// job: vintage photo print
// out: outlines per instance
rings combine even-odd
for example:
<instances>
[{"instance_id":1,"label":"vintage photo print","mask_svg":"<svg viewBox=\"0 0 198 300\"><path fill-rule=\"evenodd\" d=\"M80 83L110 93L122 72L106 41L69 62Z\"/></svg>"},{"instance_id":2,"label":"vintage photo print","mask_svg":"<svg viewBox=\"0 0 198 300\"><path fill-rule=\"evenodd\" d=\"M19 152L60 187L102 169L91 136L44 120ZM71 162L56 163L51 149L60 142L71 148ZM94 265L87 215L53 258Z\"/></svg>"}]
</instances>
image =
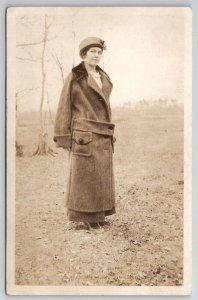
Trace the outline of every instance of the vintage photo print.
<instances>
[{"instance_id":1,"label":"vintage photo print","mask_svg":"<svg viewBox=\"0 0 198 300\"><path fill-rule=\"evenodd\" d=\"M7 197L6 287L8 295L187 295L191 293L191 233L191 138L192 56L192 10L188 7L9 7L6 12L7 22Z\"/></svg>"}]
</instances>

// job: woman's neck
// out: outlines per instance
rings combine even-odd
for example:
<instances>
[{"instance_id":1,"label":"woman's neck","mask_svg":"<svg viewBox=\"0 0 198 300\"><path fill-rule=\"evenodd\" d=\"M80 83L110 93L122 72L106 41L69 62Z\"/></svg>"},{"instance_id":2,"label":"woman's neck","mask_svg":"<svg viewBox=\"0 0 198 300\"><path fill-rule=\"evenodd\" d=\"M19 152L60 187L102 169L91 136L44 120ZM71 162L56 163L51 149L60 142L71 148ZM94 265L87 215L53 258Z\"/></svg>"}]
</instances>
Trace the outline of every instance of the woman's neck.
<instances>
[{"instance_id":1,"label":"woman's neck","mask_svg":"<svg viewBox=\"0 0 198 300\"><path fill-rule=\"evenodd\" d=\"M91 71L92 72L96 72L96 66L94 66L88 65L85 61L84 65L85 63L85 67L88 73L89 72Z\"/></svg>"}]
</instances>

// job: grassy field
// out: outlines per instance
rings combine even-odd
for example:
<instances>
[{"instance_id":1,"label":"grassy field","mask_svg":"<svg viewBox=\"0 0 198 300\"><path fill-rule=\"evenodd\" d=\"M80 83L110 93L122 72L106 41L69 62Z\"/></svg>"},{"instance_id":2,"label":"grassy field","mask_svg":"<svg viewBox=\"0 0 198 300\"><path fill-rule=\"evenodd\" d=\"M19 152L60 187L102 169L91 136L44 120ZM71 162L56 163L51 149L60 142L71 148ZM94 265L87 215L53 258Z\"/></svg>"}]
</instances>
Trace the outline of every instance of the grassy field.
<instances>
[{"instance_id":1,"label":"grassy field","mask_svg":"<svg viewBox=\"0 0 198 300\"><path fill-rule=\"evenodd\" d=\"M154 286L181 285L183 281L183 136L183 109L179 107L160 108L155 107L144 109L114 108L113 113L113 120L116 125L115 135L117 139L115 146L114 161L114 166L116 189L116 205L117 213L109 218L111 227L91 231L75 230L67 220L65 204L65 183L67 172L67 153L62 149L55 149L52 139L53 135L53 126L48 119L46 127L49 137L49 144L58 153L55 157L49 156L31 156L37 147L39 130L37 114L29 113L19 115L18 140L24 147L24 157L17 157L16 164L16 284L23 285L128 285L132 286L141 285Z\"/></svg>"}]
</instances>

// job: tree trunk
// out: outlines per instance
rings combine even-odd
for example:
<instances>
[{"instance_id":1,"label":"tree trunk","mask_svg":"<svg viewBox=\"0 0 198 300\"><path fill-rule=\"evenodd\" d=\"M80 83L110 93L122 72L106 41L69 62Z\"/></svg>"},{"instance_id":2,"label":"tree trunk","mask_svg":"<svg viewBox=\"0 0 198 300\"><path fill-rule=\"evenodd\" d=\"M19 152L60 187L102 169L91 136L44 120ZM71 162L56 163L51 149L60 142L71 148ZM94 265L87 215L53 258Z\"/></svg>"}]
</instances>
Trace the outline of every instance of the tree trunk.
<instances>
[{"instance_id":1,"label":"tree trunk","mask_svg":"<svg viewBox=\"0 0 198 300\"><path fill-rule=\"evenodd\" d=\"M15 145L16 151L16 156L20 157L24 156L23 151L23 146L16 141Z\"/></svg>"},{"instance_id":2,"label":"tree trunk","mask_svg":"<svg viewBox=\"0 0 198 300\"><path fill-rule=\"evenodd\" d=\"M16 105L15 109L16 113L16 137L15 144L16 152L16 156L20 157L24 156L23 149L23 148L22 144L18 143L18 93L16 93Z\"/></svg>"},{"instance_id":3,"label":"tree trunk","mask_svg":"<svg viewBox=\"0 0 198 300\"><path fill-rule=\"evenodd\" d=\"M45 91L45 78L46 78L44 62L45 56L46 46L47 34L46 17L45 15L45 27L44 31L43 46L42 54L41 59L41 63L42 81L41 97L40 104L40 130L43 135L44 133L44 127L43 110L44 99Z\"/></svg>"},{"instance_id":4,"label":"tree trunk","mask_svg":"<svg viewBox=\"0 0 198 300\"><path fill-rule=\"evenodd\" d=\"M41 96L40 105L40 126L39 143L37 149L33 154L33 156L38 155L46 155L51 154L49 155L56 156L53 154L58 154L48 146L48 135L45 131L44 125L43 108L45 93L46 80L45 65L45 59L46 45L48 33L47 21L46 20L46 16L45 14L44 30L43 47L41 59L42 82Z\"/></svg>"},{"instance_id":5,"label":"tree trunk","mask_svg":"<svg viewBox=\"0 0 198 300\"><path fill-rule=\"evenodd\" d=\"M57 152L56 152L48 146L48 135L47 133L41 134L40 132L39 137L39 143L37 149L33 154L33 156L42 155L42 156L47 155L55 156L56 153L57 155Z\"/></svg>"}]
</instances>

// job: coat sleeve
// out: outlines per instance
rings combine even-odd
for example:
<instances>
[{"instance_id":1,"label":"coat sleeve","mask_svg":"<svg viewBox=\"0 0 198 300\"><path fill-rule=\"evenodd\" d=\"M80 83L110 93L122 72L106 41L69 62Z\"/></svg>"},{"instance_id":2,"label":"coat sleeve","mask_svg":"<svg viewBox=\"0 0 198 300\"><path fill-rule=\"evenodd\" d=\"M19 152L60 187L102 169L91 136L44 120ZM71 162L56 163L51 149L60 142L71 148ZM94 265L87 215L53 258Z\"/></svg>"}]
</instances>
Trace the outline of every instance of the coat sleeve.
<instances>
[{"instance_id":1,"label":"coat sleeve","mask_svg":"<svg viewBox=\"0 0 198 300\"><path fill-rule=\"evenodd\" d=\"M59 147L70 149L71 147L71 118L72 120L71 113L71 97L72 77L72 73L70 73L66 79L62 89L59 101L55 120L54 131L54 136L53 140L56 142L56 146Z\"/></svg>"}]
</instances>

